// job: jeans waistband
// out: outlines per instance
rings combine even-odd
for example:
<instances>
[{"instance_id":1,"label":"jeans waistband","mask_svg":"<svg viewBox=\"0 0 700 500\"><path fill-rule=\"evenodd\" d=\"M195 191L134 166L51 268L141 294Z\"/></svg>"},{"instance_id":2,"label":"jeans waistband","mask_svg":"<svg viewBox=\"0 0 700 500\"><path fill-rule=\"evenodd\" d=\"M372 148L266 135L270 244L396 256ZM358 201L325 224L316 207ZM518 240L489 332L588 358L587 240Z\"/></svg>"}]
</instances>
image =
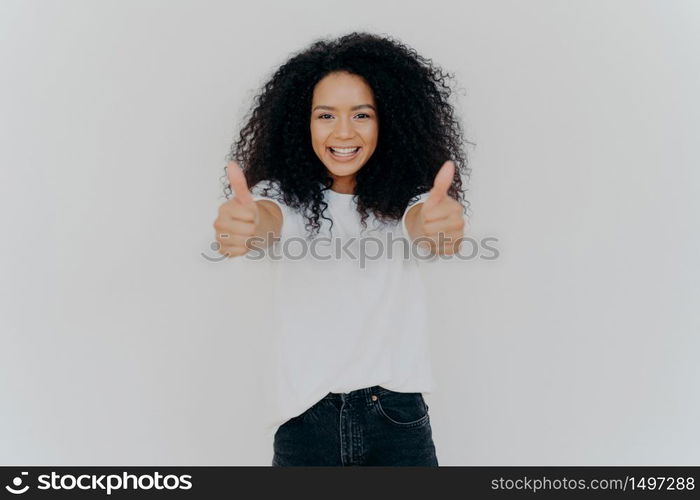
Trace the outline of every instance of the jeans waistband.
<instances>
[{"instance_id":1,"label":"jeans waistband","mask_svg":"<svg viewBox=\"0 0 700 500\"><path fill-rule=\"evenodd\" d=\"M392 392L391 390L378 385L367 387L348 392L349 393L337 393L329 392L323 399L335 399L339 400L358 399L367 399L374 395L380 395Z\"/></svg>"}]
</instances>

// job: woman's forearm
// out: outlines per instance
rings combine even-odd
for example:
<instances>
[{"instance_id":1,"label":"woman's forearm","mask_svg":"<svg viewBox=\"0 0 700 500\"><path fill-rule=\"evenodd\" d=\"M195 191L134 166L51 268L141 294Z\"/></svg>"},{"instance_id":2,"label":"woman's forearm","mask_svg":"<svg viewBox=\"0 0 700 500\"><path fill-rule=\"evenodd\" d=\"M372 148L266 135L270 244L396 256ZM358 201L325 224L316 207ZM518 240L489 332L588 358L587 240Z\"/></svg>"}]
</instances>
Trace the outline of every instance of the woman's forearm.
<instances>
[{"instance_id":1,"label":"woman's forearm","mask_svg":"<svg viewBox=\"0 0 700 500\"><path fill-rule=\"evenodd\" d=\"M283 222L283 216L279 207L273 202L266 200L257 200L256 202L259 208L259 214L260 218L255 231L255 245L265 248L269 247L273 238L279 238L281 233L281 229ZM262 245L258 242L262 241Z\"/></svg>"}]
</instances>

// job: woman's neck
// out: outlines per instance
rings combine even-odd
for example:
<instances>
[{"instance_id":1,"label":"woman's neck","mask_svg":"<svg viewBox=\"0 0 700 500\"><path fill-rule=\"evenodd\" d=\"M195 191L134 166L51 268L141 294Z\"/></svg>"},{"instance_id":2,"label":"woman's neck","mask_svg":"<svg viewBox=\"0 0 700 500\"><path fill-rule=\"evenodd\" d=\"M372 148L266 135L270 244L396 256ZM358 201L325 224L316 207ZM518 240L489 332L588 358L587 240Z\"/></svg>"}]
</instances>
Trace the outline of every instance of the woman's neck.
<instances>
[{"instance_id":1,"label":"woman's neck","mask_svg":"<svg viewBox=\"0 0 700 500\"><path fill-rule=\"evenodd\" d=\"M355 179L353 178L348 179L342 178L343 179L334 178L334 182L330 189L335 192L341 194L354 194L355 188Z\"/></svg>"}]
</instances>

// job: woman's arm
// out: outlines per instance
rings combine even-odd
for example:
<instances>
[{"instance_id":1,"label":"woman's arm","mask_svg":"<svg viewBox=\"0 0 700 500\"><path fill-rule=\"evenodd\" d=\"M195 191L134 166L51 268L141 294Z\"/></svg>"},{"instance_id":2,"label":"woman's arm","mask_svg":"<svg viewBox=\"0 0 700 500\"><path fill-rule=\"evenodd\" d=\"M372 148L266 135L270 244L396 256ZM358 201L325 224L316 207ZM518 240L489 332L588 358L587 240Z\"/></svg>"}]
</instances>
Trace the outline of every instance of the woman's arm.
<instances>
[{"instance_id":1,"label":"woman's arm","mask_svg":"<svg viewBox=\"0 0 700 500\"><path fill-rule=\"evenodd\" d=\"M283 215L281 210L274 202L267 200L258 200L254 203L258 204L260 218L255 233L255 237L263 239L262 248L268 248L273 240L267 236L271 236L275 239L280 238L283 221Z\"/></svg>"}]
</instances>

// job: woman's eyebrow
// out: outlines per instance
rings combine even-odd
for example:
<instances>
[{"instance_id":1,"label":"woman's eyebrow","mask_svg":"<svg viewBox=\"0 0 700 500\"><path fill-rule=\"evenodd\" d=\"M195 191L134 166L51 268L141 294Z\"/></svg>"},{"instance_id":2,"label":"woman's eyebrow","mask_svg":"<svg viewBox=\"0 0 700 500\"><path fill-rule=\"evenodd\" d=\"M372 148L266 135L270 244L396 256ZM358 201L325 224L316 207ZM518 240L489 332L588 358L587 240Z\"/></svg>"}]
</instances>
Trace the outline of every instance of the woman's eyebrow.
<instances>
[{"instance_id":1,"label":"woman's eyebrow","mask_svg":"<svg viewBox=\"0 0 700 500\"><path fill-rule=\"evenodd\" d=\"M370 104L360 104L362 105L358 105L351 108L351 111L357 110L363 108L370 108L375 111L376 111L375 107ZM318 105L311 111L315 111L318 109L332 110L336 110L336 108L334 107L323 105Z\"/></svg>"}]
</instances>

